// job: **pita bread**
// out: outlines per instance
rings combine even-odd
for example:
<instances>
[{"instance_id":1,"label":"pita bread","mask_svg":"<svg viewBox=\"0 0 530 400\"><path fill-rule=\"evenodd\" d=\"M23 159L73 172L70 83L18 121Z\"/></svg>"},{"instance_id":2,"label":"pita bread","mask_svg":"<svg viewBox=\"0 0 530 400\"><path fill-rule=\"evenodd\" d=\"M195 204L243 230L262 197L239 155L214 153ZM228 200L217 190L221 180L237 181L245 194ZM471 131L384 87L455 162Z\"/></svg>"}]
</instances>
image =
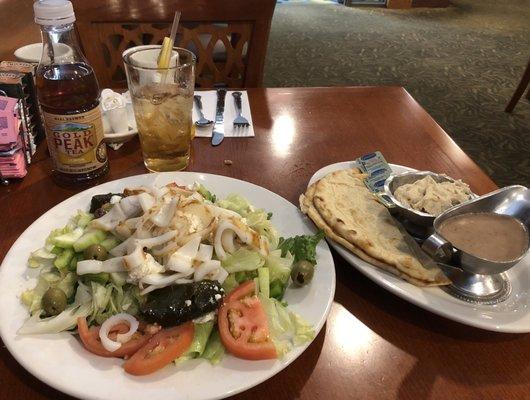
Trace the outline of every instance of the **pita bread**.
<instances>
[{"instance_id":1,"label":"pita bread","mask_svg":"<svg viewBox=\"0 0 530 400\"><path fill-rule=\"evenodd\" d=\"M363 260L403 279L417 286L428 286L432 283L419 280L411 277L400 272L394 267L383 263L371 257L355 246L333 232L331 228L327 225L313 205L313 199L315 188L315 184L313 184L307 188L306 193L301 195L299 200L302 212L309 216L316 226L323 230L326 236L330 238L344 247Z\"/></svg>"},{"instance_id":2,"label":"pita bread","mask_svg":"<svg viewBox=\"0 0 530 400\"><path fill-rule=\"evenodd\" d=\"M333 172L316 183L312 189L308 191L302 200L303 208L314 221L332 238L366 261L395 274L416 285L442 285L450 283L438 267L426 269L415 256L397 225L386 208L378 202L364 184L363 180L365 175L359 174L358 169L337 171Z\"/></svg>"}]
</instances>

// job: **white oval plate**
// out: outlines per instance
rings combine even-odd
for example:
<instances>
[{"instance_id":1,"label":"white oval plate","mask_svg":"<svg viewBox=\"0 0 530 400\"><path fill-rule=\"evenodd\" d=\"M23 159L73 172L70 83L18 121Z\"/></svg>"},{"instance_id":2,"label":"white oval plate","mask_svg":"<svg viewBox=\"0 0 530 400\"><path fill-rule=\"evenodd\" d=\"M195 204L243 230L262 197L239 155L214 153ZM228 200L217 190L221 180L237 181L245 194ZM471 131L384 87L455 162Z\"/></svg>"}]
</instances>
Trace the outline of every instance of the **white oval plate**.
<instances>
[{"instance_id":1,"label":"white oval plate","mask_svg":"<svg viewBox=\"0 0 530 400\"><path fill-rule=\"evenodd\" d=\"M153 400L182 399L218 399L233 395L257 385L281 371L298 357L310 344L296 348L281 360L247 361L227 355L219 365L213 366L203 360L192 360L176 366L171 365L156 373L142 377L134 377L125 373L122 368L122 360L98 357L87 352L76 338L70 334L21 336L15 334L29 314L20 302L19 296L22 291L35 285L34 277L27 280L26 262L30 252L44 244L44 240L53 228L64 226L76 209L87 209L91 198L94 194L121 191L128 186L150 185L155 179L159 185L175 181L182 184L191 184L197 180L218 196L223 197L231 193L238 193L246 197L254 206L273 212L272 222L283 236L315 233L313 225L293 204L272 192L256 185L227 177L192 172L168 173L139 175L105 183L75 195L56 206L39 218L19 237L6 256L0 269L0 302L2 309L10 311L0 313L0 334L7 348L22 366L39 379L62 392L84 399L113 400L142 398ZM312 283L302 288L288 288L284 297L291 309L301 315L314 326L316 335L320 331L328 315L335 293L335 272L332 256L326 241L321 241L317 248L318 265Z\"/></svg>"},{"instance_id":2,"label":"white oval plate","mask_svg":"<svg viewBox=\"0 0 530 400\"><path fill-rule=\"evenodd\" d=\"M416 305L434 313L458 322L475 327L493 331L516 333L530 332L530 253L520 262L506 273L512 285L511 295L504 302L494 305L477 305L465 302L451 296L439 288L423 288L415 286L389 273L382 270L359 258L337 243L328 238L328 242L345 260L374 282L398 296ZM311 178L309 185L333 171L343 169L351 168L359 166L354 162L350 161L332 164L317 171ZM390 164L395 173L401 173L414 170L414 169L398 165Z\"/></svg>"}]
</instances>

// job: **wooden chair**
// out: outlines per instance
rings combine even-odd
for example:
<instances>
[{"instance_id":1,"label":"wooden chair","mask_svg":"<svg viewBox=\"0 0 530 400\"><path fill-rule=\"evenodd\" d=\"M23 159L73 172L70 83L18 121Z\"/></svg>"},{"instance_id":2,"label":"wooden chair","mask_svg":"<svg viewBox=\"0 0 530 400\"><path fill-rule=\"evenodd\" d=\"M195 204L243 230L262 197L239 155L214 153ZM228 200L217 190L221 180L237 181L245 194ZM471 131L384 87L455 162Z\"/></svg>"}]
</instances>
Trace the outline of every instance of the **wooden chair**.
<instances>
[{"instance_id":1,"label":"wooden chair","mask_svg":"<svg viewBox=\"0 0 530 400\"><path fill-rule=\"evenodd\" d=\"M149 44L161 44L164 36L168 36L175 11L180 10L182 14L175 43L179 46L187 48L197 55L196 78L196 87L207 88L216 85L224 85L235 88L262 86L263 70L271 22L276 0L72 0L77 19L76 23L84 52L95 71L101 87L126 88L126 80L121 55L124 50L133 46Z\"/></svg>"},{"instance_id":2,"label":"wooden chair","mask_svg":"<svg viewBox=\"0 0 530 400\"><path fill-rule=\"evenodd\" d=\"M530 82L530 58L522 78L519 84L510 101L505 109L506 112L511 113L519 100L522 96L524 92L528 87ZM526 94L526 98L530 100L530 88Z\"/></svg>"}]
</instances>

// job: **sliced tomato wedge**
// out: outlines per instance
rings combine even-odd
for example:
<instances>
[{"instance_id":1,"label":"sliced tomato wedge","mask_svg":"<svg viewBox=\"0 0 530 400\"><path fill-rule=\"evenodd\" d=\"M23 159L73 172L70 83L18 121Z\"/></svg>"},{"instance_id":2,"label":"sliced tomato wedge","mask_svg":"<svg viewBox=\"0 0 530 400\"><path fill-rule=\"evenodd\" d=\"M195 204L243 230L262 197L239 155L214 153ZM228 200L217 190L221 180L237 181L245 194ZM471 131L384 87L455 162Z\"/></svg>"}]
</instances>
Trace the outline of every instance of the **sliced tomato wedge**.
<instances>
[{"instance_id":1,"label":"sliced tomato wedge","mask_svg":"<svg viewBox=\"0 0 530 400\"><path fill-rule=\"evenodd\" d=\"M254 281L247 281L232 291L224 300L219 310L218 324L221 340L228 351L237 357L252 360L272 359L277 358L277 353L274 345L270 339L268 321L262 305L255 293L255 285Z\"/></svg>"},{"instance_id":2,"label":"sliced tomato wedge","mask_svg":"<svg viewBox=\"0 0 530 400\"><path fill-rule=\"evenodd\" d=\"M149 339L150 340L129 359L125 362L123 366L126 372L133 375L146 375L156 371L167 365L184 353L191 345L194 335L194 326L192 322L188 322L178 326L162 330Z\"/></svg>"},{"instance_id":3,"label":"sliced tomato wedge","mask_svg":"<svg viewBox=\"0 0 530 400\"><path fill-rule=\"evenodd\" d=\"M89 327L85 318L80 317L77 322L78 330L80 338L85 348L92 353L104 357L116 357L120 358L129 357L138 351L141 347L145 345L152 336L152 334L145 333L138 331L134 334L130 340L122 344L120 348L113 352L108 351L101 343L99 335L100 327L98 326ZM113 340L118 333L125 333L130 329L127 323L121 323L112 327L109 333L109 337Z\"/></svg>"}]
</instances>

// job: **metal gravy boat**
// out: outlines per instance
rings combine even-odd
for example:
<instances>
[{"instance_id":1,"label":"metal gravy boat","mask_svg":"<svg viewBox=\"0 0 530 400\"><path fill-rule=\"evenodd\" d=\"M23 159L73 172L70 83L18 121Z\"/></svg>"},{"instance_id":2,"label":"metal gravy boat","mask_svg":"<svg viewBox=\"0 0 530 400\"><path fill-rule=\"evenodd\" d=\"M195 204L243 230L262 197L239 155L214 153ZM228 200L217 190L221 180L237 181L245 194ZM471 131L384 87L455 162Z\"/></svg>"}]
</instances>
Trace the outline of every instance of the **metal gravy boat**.
<instances>
[{"instance_id":1,"label":"metal gravy boat","mask_svg":"<svg viewBox=\"0 0 530 400\"><path fill-rule=\"evenodd\" d=\"M507 270L523 259L529 246L527 242L526 250L521 256L513 260L501 261L492 261L474 256L455 247L441 236L438 232L442 223L449 218L458 215L470 213L484 213L489 212L513 217L522 223L528 233L530 229L530 189L519 185L506 187L469 201L461 205L454 206L438 216L434 221L434 233L424 241L422 248L437 261L459 266L465 271L474 274L489 275L498 274Z\"/></svg>"},{"instance_id":2,"label":"metal gravy boat","mask_svg":"<svg viewBox=\"0 0 530 400\"><path fill-rule=\"evenodd\" d=\"M468 213L479 213L490 212L513 217L520 221L525 228L527 233L530 231L530 190L523 186L516 185L506 187L453 207L438 216L434 221L434 233L423 242L422 249L434 259L453 284L442 288L453 296L465 301L477 304L496 304L505 300L509 297L511 290L511 285L508 277L504 272L512 267L524 258L528 250L529 244L527 243L526 250L520 257L508 261L498 262L484 259L474 256L455 247L441 236L438 232L442 222L453 216Z\"/></svg>"}]
</instances>

